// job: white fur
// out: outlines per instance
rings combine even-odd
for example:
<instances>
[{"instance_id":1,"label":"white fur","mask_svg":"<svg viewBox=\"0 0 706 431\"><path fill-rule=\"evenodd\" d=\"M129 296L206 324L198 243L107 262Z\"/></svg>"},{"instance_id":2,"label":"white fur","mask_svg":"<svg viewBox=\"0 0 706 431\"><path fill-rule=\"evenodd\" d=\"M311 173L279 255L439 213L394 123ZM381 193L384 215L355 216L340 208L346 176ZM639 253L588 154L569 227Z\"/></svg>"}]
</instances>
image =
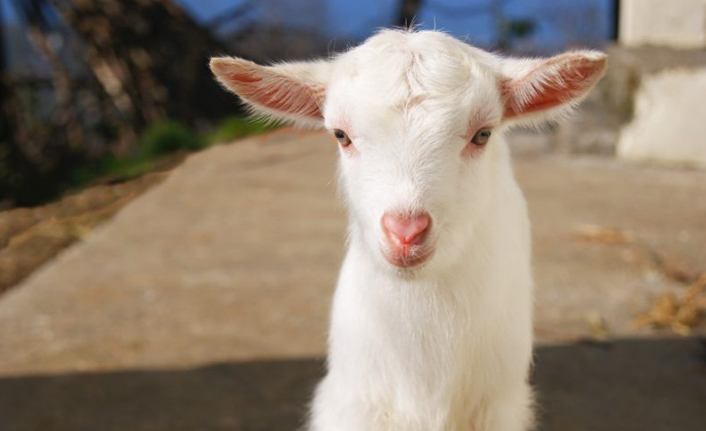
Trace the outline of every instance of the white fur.
<instances>
[{"instance_id":1,"label":"white fur","mask_svg":"<svg viewBox=\"0 0 706 431\"><path fill-rule=\"evenodd\" d=\"M347 131L356 150L341 150L339 161L340 188L349 212L348 249L334 297L329 340L328 373L318 387L311 410L310 431L522 431L532 426L532 392L527 380L532 354L532 286L529 223L525 201L514 179L509 152L502 133L511 123L538 121L540 113L522 114L548 88L560 88L568 80L580 80L556 104L543 110L542 115L556 115L572 106L597 82L605 67L605 57L595 52L578 52L547 60L507 60L469 46L439 32L383 31L357 47L326 62L267 67L246 64L265 78L263 87L242 89L246 83L229 80L241 60L217 59L214 71L226 87L245 96L257 113ZM431 258L420 266L401 269L383 259L385 244L380 219L387 211L428 211L433 221L428 240L435 250ZM460 157L470 135L479 127L494 127L490 142L473 157ZM291 112L269 109L273 95L260 97L274 86L280 92L292 87L291 93L277 96L293 100ZM576 63L596 62L595 70L575 76L569 73ZM317 115L303 115L297 107L314 102L321 108ZM518 115L504 115L508 103L513 103Z\"/></svg>"}]
</instances>

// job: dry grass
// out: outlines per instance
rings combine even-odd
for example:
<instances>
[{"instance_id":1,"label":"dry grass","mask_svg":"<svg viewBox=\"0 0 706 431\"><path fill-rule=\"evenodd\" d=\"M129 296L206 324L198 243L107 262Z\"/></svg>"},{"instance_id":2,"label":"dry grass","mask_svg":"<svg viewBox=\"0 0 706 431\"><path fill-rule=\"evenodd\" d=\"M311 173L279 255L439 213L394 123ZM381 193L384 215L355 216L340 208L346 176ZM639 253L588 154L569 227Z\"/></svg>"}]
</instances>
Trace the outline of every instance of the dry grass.
<instances>
[{"instance_id":1,"label":"dry grass","mask_svg":"<svg viewBox=\"0 0 706 431\"><path fill-rule=\"evenodd\" d=\"M657 329L668 329L680 335L689 335L694 329L706 326L706 272L700 274L690 270L682 261L673 257L662 251L656 250L644 243L637 241L634 234L615 228L608 228L596 226L584 226L576 231L574 239L583 242L621 246L625 248L627 260L632 263L645 263L652 267L666 278L687 287L683 293L670 292L656 297L653 301L651 309L637 316L634 322L637 327L651 327Z\"/></svg>"},{"instance_id":2,"label":"dry grass","mask_svg":"<svg viewBox=\"0 0 706 431\"><path fill-rule=\"evenodd\" d=\"M654 301L651 309L645 313L638 316L635 320L636 325L640 327L667 328L678 334L686 336L690 334L692 330L703 325L706 319L706 271L681 295L677 295L671 292L657 297Z\"/></svg>"},{"instance_id":3,"label":"dry grass","mask_svg":"<svg viewBox=\"0 0 706 431\"><path fill-rule=\"evenodd\" d=\"M117 184L101 185L88 188L53 203L33 208L21 208L0 212L0 294L25 278L41 265L56 255L62 250L81 238L99 224L112 216L125 205L150 187L163 179L167 173L152 173L133 180Z\"/></svg>"}]
</instances>

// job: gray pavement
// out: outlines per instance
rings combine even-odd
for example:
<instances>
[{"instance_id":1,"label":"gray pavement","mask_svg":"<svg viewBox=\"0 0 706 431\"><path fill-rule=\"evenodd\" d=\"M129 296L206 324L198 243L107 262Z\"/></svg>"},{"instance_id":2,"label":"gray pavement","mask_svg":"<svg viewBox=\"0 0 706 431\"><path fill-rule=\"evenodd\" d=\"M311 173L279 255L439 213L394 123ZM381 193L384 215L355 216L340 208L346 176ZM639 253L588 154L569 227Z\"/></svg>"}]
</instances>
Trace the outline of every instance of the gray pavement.
<instances>
[{"instance_id":1,"label":"gray pavement","mask_svg":"<svg viewBox=\"0 0 706 431\"><path fill-rule=\"evenodd\" d=\"M323 373L324 362L320 358L220 362L191 368L165 368L0 378L0 417L3 431L63 430L90 431L273 431L296 430L305 421L307 404L316 383ZM702 342L692 339L633 339L618 341L610 345L578 344L543 346L537 350L533 380L537 394L539 431L703 431L706 420L706 375L705 348Z\"/></svg>"},{"instance_id":2,"label":"gray pavement","mask_svg":"<svg viewBox=\"0 0 706 431\"><path fill-rule=\"evenodd\" d=\"M308 392L321 371L328 307L343 249L345 219L335 196L335 144L324 134L285 130L193 155L166 180L129 205L114 218L0 298L0 430L291 430L303 411ZM698 339L670 339L633 325L634 316L648 308L654 295L685 288L662 274L649 257L655 252L672 257L694 272L706 272L706 172L626 165L606 158L569 158L536 151L517 151L517 177L528 198L533 225L537 290L537 334L540 344L535 374L545 430L704 430L706 361ZM600 228L617 229L631 239L627 244L581 241L576 234ZM596 336L596 321L607 344L580 343Z\"/></svg>"}]
</instances>

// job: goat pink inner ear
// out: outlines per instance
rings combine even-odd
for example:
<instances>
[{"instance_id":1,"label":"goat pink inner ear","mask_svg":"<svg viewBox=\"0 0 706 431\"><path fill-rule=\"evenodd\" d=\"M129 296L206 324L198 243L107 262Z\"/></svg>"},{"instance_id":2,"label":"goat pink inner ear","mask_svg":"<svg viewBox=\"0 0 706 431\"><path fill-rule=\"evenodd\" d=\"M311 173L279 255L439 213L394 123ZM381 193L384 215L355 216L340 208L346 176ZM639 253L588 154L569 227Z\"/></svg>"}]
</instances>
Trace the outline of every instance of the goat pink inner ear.
<instances>
[{"instance_id":1,"label":"goat pink inner ear","mask_svg":"<svg viewBox=\"0 0 706 431\"><path fill-rule=\"evenodd\" d=\"M322 114L320 106L320 95L305 86L285 78L271 77L270 87L263 83L264 78L254 74L236 73L228 76L233 81L238 93L243 97L266 108L306 117L321 118Z\"/></svg>"},{"instance_id":2,"label":"goat pink inner ear","mask_svg":"<svg viewBox=\"0 0 706 431\"><path fill-rule=\"evenodd\" d=\"M574 56L568 55L561 58L549 59L524 76L518 79L508 79L501 84L502 92L505 102L504 117L509 118L541 111L553 108L582 96L588 92L602 75L606 65L605 57L595 58L588 58L584 56Z\"/></svg>"},{"instance_id":3,"label":"goat pink inner ear","mask_svg":"<svg viewBox=\"0 0 706 431\"><path fill-rule=\"evenodd\" d=\"M253 83L261 81L263 79L253 74L241 73L234 73L229 76L229 77L233 82L246 83Z\"/></svg>"},{"instance_id":4,"label":"goat pink inner ear","mask_svg":"<svg viewBox=\"0 0 706 431\"><path fill-rule=\"evenodd\" d=\"M225 59L212 59L211 68L221 83L257 109L267 112L276 117L286 117L291 116L297 119L303 119L322 120L321 108L324 98L324 87L322 83L314 83L294 71L283 66L261 66L245 60L239 59L223 58Z\"/></svg>"}]
</instances>

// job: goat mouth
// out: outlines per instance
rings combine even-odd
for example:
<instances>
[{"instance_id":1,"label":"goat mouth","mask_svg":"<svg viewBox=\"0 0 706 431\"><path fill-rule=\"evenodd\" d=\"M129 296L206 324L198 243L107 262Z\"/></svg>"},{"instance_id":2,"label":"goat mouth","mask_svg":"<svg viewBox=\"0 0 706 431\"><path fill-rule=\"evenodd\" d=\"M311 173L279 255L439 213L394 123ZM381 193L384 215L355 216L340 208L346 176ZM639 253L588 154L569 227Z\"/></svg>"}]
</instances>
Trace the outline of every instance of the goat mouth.
<instances>
[{"instance_id":1,"label":"goat mouth","mask_svg":"<svg viewBox=\"0 0 706 431\"><path fill-rule=\"evenodd\" d=\"M417 266L428 260L432 253L431 249L427 247L416 245L407 246L401 247L393 252L389 250L383 250L383 255L387 262L399 268L407 268Z\"/></svg>"}]
</instances>

